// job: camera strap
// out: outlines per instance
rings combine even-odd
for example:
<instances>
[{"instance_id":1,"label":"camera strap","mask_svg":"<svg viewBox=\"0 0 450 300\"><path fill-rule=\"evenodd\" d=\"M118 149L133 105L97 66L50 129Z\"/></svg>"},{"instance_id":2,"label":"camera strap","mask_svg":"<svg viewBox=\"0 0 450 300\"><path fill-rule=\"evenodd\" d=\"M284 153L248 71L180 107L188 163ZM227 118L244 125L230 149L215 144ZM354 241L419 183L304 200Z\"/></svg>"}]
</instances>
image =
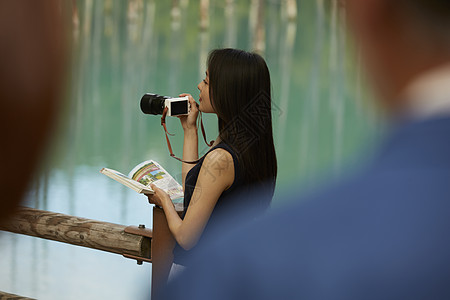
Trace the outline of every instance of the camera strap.
<instances>
[{"instance_id":1,"label":"camera strap","mask_svg":"<svg viewBox=\"0 0 450 300\"><path fill-rule=\"evenodd\" d=\"M173 134L170 134L167 130L166 123L165 119L168 111L168 107L165 107L162 114L161 121L161 125L163 126L165 134L167 145L169 150L170 156L184 163L193 164L195 164L199 162L199 160L191 161L185 161L174 155L169 138L169 135L173 136ZM203 137L206 144L210 147L213 145L214 141L212 141L208 143L206 139L206 133L203 125L202 118L202 114L203 113L199 112L200 116L200 125Z\"/></svg>"}]
</instances>

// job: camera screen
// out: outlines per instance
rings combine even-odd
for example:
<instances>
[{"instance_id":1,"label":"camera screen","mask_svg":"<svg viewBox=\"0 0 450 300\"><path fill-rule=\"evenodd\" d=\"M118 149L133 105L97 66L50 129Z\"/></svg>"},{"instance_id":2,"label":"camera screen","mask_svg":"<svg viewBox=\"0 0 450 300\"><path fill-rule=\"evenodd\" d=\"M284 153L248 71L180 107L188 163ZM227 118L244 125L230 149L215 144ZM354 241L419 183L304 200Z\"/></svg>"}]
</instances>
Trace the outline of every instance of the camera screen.
<instances>
[{"instance_id":1,"label":"camera screen","mask_svg":"<svg viewBox=\"0 0 450 300\"><path fill-rule=\"evenodd\" d=\"M183 100L181 101L177 101L171 102L171 115L174 116L178 115L187 114L188 112L188 102L187 100Z\"/></svg>"}]
</instances>

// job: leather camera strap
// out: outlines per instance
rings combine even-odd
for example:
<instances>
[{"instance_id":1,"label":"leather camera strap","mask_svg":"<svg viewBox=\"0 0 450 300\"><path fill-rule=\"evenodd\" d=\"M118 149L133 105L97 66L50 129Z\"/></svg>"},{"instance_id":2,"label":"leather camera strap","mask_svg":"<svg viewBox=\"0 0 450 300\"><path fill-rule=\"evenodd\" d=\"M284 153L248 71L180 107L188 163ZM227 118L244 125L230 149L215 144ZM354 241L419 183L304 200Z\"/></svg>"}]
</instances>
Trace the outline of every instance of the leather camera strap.
<instances>
[{"instance_id":1,"label":"leather camera strap","mask_svg":"<svg viewBox=\"0 0 450 300\"><path fill-rule=\"evenodd\" d=\"M194 161L185 161L174 155L169 138L169 135L173 136L173 134L170 134L167 130L166 123L165 119L168 111L168 107L164 107L163 113L161 117L161 125L163 126L165 134L167 145L169 150L170 156L184 163L193 164L199 163L199 159ZM210 147L213 145L214 141L212 141L208 143L206 137L206 133L203 125L201 112L199 112L200 114L200 125L203 137L206 144Z\"/></svg>"}]
</instances>

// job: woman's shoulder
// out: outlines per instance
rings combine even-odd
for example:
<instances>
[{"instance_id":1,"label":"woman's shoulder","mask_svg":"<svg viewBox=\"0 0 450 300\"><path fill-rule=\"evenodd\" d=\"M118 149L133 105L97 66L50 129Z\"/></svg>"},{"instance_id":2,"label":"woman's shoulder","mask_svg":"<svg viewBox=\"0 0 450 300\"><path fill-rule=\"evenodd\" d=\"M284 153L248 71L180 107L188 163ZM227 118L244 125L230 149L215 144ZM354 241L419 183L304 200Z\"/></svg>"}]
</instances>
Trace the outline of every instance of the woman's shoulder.
<instances>
[{"instance_id":1,"label":"woman's shoulder","mask_svg":"<svg viewBox=\"0 0 450 300\"><path fill-rule=\"evenodd\" d=\"M233 156L228 149L220 147L216 147L206 154L205 159L203 164L213 165L216 164L222 165L223 164L227 165L229 164L233 165Z\"/></svg>"},{"instance_id":2,"label":"woman's shoulder","mask_svg":"<svg viewBox=\"0 0 450 300\"><path fill-rule=\"evenodd\" d=\"M233 183L235 178L235 171L233 159L232 155L226 150L222 148L216 148L209 152L205 157L199 173L199 181L205 182L209 185L215 185L224 190L228 189Z\"/></svg>"}]
</instances>

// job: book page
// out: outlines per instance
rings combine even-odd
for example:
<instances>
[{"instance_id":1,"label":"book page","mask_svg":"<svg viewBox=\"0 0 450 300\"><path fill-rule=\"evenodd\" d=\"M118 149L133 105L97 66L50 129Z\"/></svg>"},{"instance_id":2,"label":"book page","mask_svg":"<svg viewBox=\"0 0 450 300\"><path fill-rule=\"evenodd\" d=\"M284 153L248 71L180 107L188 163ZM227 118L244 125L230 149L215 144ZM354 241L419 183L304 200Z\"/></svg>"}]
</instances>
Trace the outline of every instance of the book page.
<instances>
[{"instance_id":1,"label":"book page","mask_svg":"<svg viewBox=\"0 0 450 300\"><path fill-rule=\"evenodd\" d=\"M155 184L157 187L162 189L167 192L167 193L175 204L181 201L173 201L176 199L183 198L184 196L183 190L181 185L163 168L156 162L151 160L140 163L129 173L129 177L137 181L146 186L150 186L151 183Z\"/></svg>"},{"instance_id":2,"label":"book page","mask_svg":"<svg viewBox=\"0 0 450 300\"><path fill-rule=\"evenodd\" d=\"M153 194L154 193L152 189L136 181L129 178L123 174L115 170L107 168L102 168L100 172L117 181L123 184L139 193L149 194Z\"/></svg>"}]
</instances>

